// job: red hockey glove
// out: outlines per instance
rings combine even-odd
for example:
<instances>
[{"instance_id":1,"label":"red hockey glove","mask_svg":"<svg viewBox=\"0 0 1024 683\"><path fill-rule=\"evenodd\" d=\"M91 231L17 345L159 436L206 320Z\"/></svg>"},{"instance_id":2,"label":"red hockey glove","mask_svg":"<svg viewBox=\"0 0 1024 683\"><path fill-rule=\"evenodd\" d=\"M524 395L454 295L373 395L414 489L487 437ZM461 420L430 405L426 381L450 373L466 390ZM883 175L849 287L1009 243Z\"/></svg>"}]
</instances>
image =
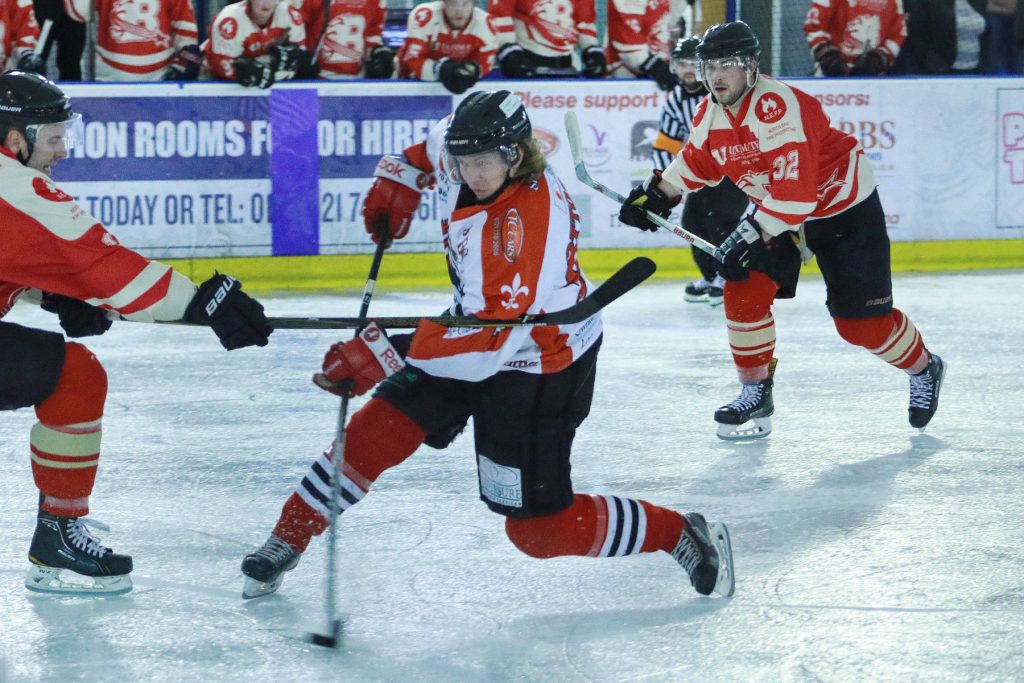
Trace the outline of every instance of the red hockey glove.
<instances>
[{"instance_id":1,"label":"red hockey glove","mask_svg":"<svg viewBox=\"0 0 1024 683\"><path fill-rule=\"evenodd\" d=\"M390 376L405 366L404 360L391 344L383 330L373 322L358 334L352 341L335 343L325 355L321 373L316 373L312 379L317 386L336 395L343 395L347 390L350 396L362 395L382 380Z\"/></svg>"},{"instance_id":2,"label":"red hockey glove","mask_svg":"<svg viewBox=\"0 0 1024 683\"><path fill-rule=\"evenodd\" d=\"M374 172L375 180L371 186L364 203L363 214L366 231L373 236L373 241L378 242L378 237L382 230L386 231L389 240L404 238L408 232L414 214L419 205L421 192L429 188L433 180L431 175L409 164L399 157L387 155L381 158Z\"/></svg>"}]
</instances>

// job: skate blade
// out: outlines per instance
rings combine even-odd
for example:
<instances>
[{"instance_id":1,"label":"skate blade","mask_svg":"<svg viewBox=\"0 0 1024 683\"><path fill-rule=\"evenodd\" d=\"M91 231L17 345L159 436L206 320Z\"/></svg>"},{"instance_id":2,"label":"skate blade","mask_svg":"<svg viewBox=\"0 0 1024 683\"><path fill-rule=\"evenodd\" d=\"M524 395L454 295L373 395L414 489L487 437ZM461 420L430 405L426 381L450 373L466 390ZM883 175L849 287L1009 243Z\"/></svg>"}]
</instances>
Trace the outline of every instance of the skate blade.
<instances>
[{"instance_id":1,"label":"skate blade","mask_svg":"<svg viewBox=\"0 0 1024 683\"><path fill-rule=\"evenodd\" d=\"M126 594L134 588L129 575L95 577L91 577L78 574L70 570L41 566L33 566L26 577L25 586L30 591L54 595L82 596L99 595L109 596ZM66 580L62 573L68 571L77 581Z\"/></svg>"},{"instance_id":2,"label":"skate blade","mask_svg":"<svg viewBox=\"0 0 1024 683\"><path fill-rule=\"evenodd\" d=\"M771 417L762 417L760 418L754 418L742 424L738 425L719 423L716 434L720 439L731 441L740 440L759 439L768 436L772 431Z\"/></svg>"},{"instance_id":3,"label":"skate blade","mask_svg":"<svg viewBox=\"0 0 1024 683\"><path fill-rule=\"evenodd\" d=\"M246 577L243 587L242 594L243 599L252 599L261 597L276 592L283 581L284 575L283 573L271 582L261 582L250 577Z\"/></svg>"},{"instance_id":4,"label":"skate blade","mask_svg":"<svg viewBox=\"0 0 1024 683\"><path fill-rule=\"evenodd\" d=\"M690 303L700 303L707 302L709 298L707 294L694 295L684 294L683 298L685 302Z\"/></svg>"},{"instance_id":5,"label":"skate blade","mask_svg":"<svg viewBox=\"0 0 1024 683\"><path fill-rule=\"evenodd\" d=\"M709 297L708 299L709 307L716 308L724 304L724 297Z\"/></svg>"},{"instance_id":6,"label":"skate blade","mask_svg":"<svg viewBox=\"0 0 1024 683\"><path fill-rule=\"evenodd\" d=\"M709 523L708 531L719 558L719 568L715 586L713 592L723 597L730 597L734 594L735 586L735 579L733 567L733 558L729 533L725 523Z\"/></svg>"}]
</instances>

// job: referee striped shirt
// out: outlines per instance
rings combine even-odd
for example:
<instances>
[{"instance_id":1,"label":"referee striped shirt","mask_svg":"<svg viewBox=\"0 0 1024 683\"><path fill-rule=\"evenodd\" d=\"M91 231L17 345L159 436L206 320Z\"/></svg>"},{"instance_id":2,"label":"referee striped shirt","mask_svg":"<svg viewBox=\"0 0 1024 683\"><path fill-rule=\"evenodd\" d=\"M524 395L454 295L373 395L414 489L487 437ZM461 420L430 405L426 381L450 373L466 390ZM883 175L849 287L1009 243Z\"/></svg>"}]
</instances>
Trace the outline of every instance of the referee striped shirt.
<instances>
[{"instance_id":1,"label":"referee striped shirt","mask_svg":"<svg viewBox=\"0 0 1024 683\"><path fill-rule=\"evenodd\" d=\"M703 86L692 92L686 90L682 84L678 84L667 94L665 107L661 116L658 136L653 146L652 159L654 167L658 170L664 170L670 163L689 138L692 120L698 105L708 93Z\"/></svg>"}]
</instances>

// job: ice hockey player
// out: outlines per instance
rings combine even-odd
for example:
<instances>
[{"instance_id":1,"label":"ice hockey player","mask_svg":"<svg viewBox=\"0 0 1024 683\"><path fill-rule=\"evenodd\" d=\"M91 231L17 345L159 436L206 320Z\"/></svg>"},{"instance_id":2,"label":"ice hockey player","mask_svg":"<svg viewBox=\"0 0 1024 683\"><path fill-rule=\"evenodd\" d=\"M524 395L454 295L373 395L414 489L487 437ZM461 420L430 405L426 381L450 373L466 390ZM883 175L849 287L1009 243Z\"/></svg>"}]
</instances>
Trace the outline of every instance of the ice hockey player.
<instances>
[{"instance_id":1,"label":"ice hockey player","mask_svg":"<svg viewBox=\"0 0 1024 683\"><path fill-rule=\"evenodd\" d=\"M488 10L497 31L498 52L496 58L505 78L534 78L569 77L604 78L608 72L606 55L597 38L595 0L567 0L555 3L548 0L488 0ZM580 51L581 70L577 71L572 59L577 46Z\"/></svg>"},{"instance_id":2,"label":"ice hockey player","mask_svg":"<svg viewBox=\"0 0 1024 683\"><path fill-rule=\"evenodd\" d=\"M270 330L260 304L242 291L239 281L217 274L198 287L183 275L120 245L116 238L49 179L55 166L68 156L82 119L72 112L69 98L55 85L37 74L13 71L0 76L0 213L4 227L4 247L0 252L0 318L20 299L37 302L56 315L69 338L103 334L111 325L111 314L138 321L183 320L210 326L227 349L266 344ZM41 497L38 518L29 553L31 567L25 586L40 592L110 594L130 591L132 558L103 546L88 530L86 519L100 455L101 426L108 382L104 368L88 348L57 333L0 321L0 344L5 358L0 365L0 410L34 407L38 419L30 434L32 472ZM61 574L67 569L85 578L76 581Z\"/></svg>"},{"instance_id":3,"label":"ice hockey player","mask_svg":"<svg viewBox=\"0 0 1024 683\"><path fill-rule=\"evenodd\" d=\"M661 117L658 136L653 145L652 158L655 170L663 171L682 148L690 135L693 118L699 104L708 94L698 75L696 48L701 39L693 36L679 39L672 50L672 65L679 82L668 95ZM720 244L736 227L749 206L747 195L726 177L718 185L703 187L686 195L682 216L682 226L690 232L714 244ZM688 283L684 290L684 300L693 303L708 303L714 308L724 303L724 280L718 272L720 264L714 257L694 247L692 251L693 259L701 273L701 278Z\"/></svg>"},{"instance_id":4,"label":"ice hockey player","mask_svg":"<svg viewBox=\"0 0 1024 683\"><path fill-rule=\"evenodd\" d=\"M328 0L330 4L328 22L319 43L317 58L321 77L331 79L352 79L356 78L389 79L395 74L395 51L383 41L383 33L387 11L385 0Z\"/></svg>"},{"instance_id":5,"label":"ice hockey player","mask_svg":"<svg viewBox=\"0 0 1024 683\"><path fill-rule=\"evenodd\" d=\"M439 81L451 93L462 94L490 72L496 49L496 35L490 18L484 10L475 7L472 0L431 0L416 7L409 15L407 36L399 55L399 78L414 78L426 81Z\"/></svg>"},{"instance_id":6,"label":"ice hockey player","mask_svg":"<svg viewBox=\"0 0 1024 683\"><path fill-rule=\"evenodd\" d=\"M40 28L36 20L32 2L7 2L0 10L0 71L6 71L8 67L45 74L45 62L38 53L42 46L37 45Z\"/></svg>"},{"instance_id":7,"label":"ice hockey player","mask_svg":"<svg viewBox=\"0 0 1024 683\"><path fill-rule=\"evenodd\" d=\"M603 323L599 314L573 325L459 330L424 321L413 334L388 337L378 326L367 327L356 339L332 345L314 382L331 392L350 382L356 396L384 381L348 425L341 469L342 512L362 500L382 472L403 462L423 444L445 449L473 419L480 497L493 512L506 516L506 535L519 550L535 559L573 555L605 557L664 551L681 563L698 593L730 595L734 589L727 529L695 513L681 514L644 501L617 496L574 493L570 475L570 452L576 430L589 413ZM441 229L454 291L450 313L474 315L486 320L511 320L527 313L558 310L578 303L591 289L576 257L580 215L563 185L544 161L521 99L507 91L473 93L431 131L427 140L406 149L403 157L383 157L364 205L365 227L372 235L385 228L393 240L405 236L424 187L434 181L442 208ZM246 598L277 590L284 571L294 567L312 538L328 526L333 467L330 448L312 466L286 503L267 543L242 561Z\"/></svg>"},{"instance_id":8,"label":"ice hockey player","mask_svg":"<svg viewBox=\"0 0 1024 683\"><path fill-rule=\"evenodd\" d=\"M677 81L664 55L668 50L667 42L669 30L668 23L669 0L608 0L607 9L608 44L606 55L610 77L618 78L649 78L655 81L661 90L670 91L676 86Z\"/></svg>"},{"instance_id":9,"label":"ice hockey player","mask_svg":"<svg viewBox=\"0 0 1024 683\"><path fill-rule=\"evenodd\" d=\"M269 88L277 81L299 78L311 78L317 73L312 54L304 48L306 34L301 13L283 0L243 0L225 6L212 21L209 39L204 44L205 57L211 74L218 79L232 81L247 87Z\"/></svg>"},{"instance_id":10,"label":"ice hockey player","mask_svg":"<svg viewBox=\"0 0 1024 683\"><path fill-rule=\"evenodd\" d=\"M689 140L665 172L652 174L626 198L619 215L621 222L647 229L654 227L642 209L667 216L682 194L730 178L759 206L756 215L745 218L716 251L727 283L724 294L729 341L742 388L740 396L714 413L721 438L755 438L767 435L771 428L775 327L771 309L774 299L794 296L803 250L816 256L826 284L828 309L840 337L910 375L909 423L915 428L925 428L936 412L945 366L939 356L929 352L911 319L893 306L889 239L872 169L857 139L832 127L819 102L805 92L758 73L760 43L747 24L737 21L709 27L697 48L701 77L711 94L698 108Z\"/></svg>"}]
</instances>

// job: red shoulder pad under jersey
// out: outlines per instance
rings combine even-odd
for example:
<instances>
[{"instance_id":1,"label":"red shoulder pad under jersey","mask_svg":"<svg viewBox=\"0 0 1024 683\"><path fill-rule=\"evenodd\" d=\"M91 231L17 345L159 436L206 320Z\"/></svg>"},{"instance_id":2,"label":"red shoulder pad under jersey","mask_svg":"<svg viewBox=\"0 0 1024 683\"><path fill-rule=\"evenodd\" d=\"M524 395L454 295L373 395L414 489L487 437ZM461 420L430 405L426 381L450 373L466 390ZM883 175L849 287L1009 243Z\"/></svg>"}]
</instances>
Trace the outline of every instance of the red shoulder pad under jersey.
<instances>
[{"instance_id":1,"label":"red shoulder pad under jersey","mask_svg":"<svg viewBox=\"0 0 1024 683\"><path fill-rule=\"evenodd\" d=\"M318 55L322 78L356 78L362 71L364 60L369 51L383 44L382 34L387 10L385 0L334 0L330 6L330 16L320 44Z\"/></svg>"}]
</instances>

